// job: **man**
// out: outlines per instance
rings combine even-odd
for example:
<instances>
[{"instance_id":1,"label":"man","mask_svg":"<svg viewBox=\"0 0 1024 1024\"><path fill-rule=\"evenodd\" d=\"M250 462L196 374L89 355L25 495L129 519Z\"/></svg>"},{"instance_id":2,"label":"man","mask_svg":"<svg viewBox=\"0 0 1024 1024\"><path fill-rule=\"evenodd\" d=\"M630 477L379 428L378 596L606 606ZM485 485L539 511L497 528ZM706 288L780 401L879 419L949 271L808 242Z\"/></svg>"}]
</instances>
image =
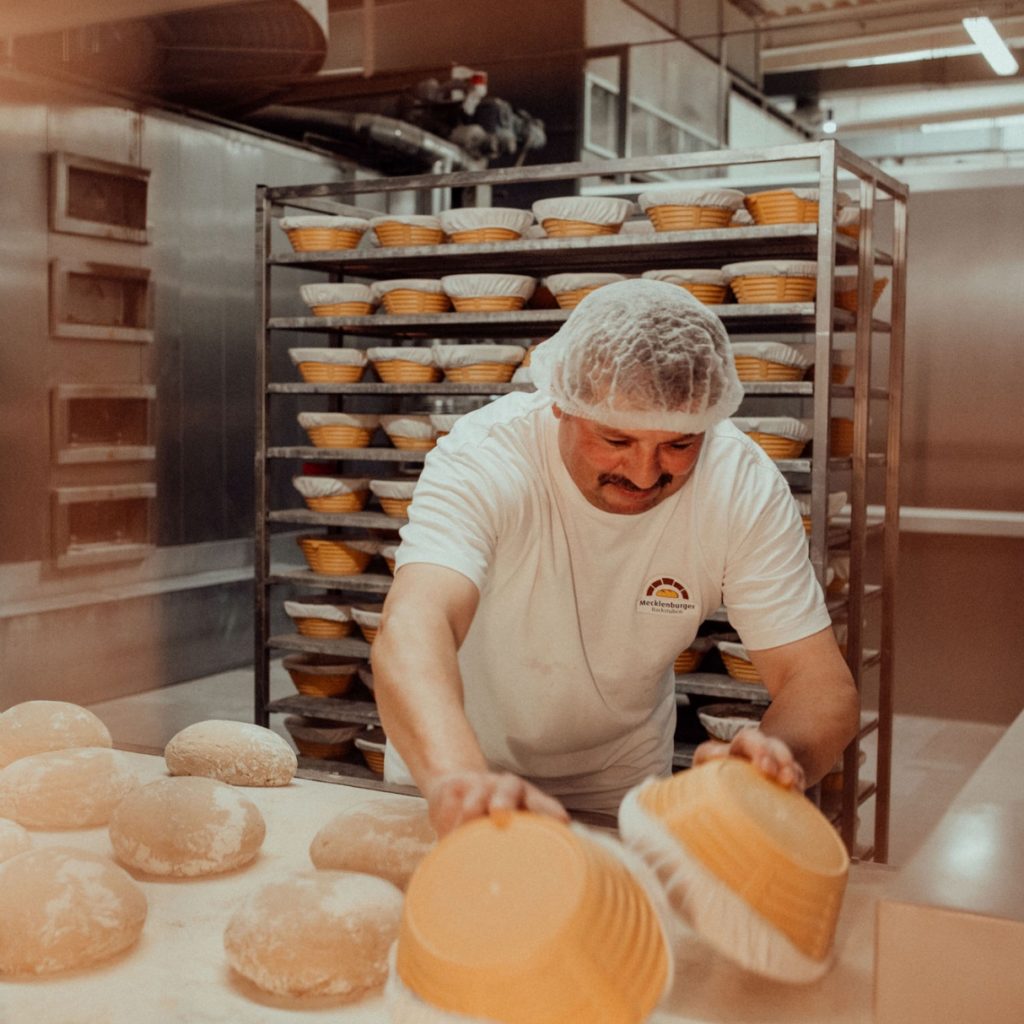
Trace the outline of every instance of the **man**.
<instances>
[{"instance_id":1,"label":"man","mask_svg":"<svg viewBox=\"0 0 1024 1024\"><path fill-rule=\"evenodd\" d=\"M521 807L565 818L566 808L614 813L624 793L646 777L671 771L675 714L672 661L693 639L701 622L723 602L773 700L759 730L745 730L730 744L703 744L695 760L728 754L746 758L783 785L800 788L821 778L856 732L859 701L807 556L806 536L788 486L767 455L727 421L743 397L722 322L680 287L644 279L608 285L586 297L532 359L537 394L510 394L463 418L426 460L396 558L397 569L373 652L376 695L388 740L386 779L414 783L426 797L439 833L492 810Z\"/></svg>"}]
</instances>

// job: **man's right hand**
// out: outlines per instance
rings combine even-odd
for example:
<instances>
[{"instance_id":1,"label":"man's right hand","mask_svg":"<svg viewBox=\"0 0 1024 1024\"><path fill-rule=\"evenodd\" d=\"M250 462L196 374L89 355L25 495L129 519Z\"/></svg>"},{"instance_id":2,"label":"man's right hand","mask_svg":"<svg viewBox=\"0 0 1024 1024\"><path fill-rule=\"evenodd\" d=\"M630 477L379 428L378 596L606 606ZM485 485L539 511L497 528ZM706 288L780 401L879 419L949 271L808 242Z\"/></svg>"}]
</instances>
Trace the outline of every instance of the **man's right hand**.
<instances>
[{"instance_id":1,"label":"man's right hand","mask_svg":"<svg viewBox=\"0 0 1024 1024\"><path fill-rule=\"evenodd\" d=\"M425 790L424 795L428 802L431 821L440 838L463 823L496 812L526 810L550 816L564 822L569 820L568 813L558 801L516 775L486 771L464 771L439 776Z\"/></svg>"}]
</instances>

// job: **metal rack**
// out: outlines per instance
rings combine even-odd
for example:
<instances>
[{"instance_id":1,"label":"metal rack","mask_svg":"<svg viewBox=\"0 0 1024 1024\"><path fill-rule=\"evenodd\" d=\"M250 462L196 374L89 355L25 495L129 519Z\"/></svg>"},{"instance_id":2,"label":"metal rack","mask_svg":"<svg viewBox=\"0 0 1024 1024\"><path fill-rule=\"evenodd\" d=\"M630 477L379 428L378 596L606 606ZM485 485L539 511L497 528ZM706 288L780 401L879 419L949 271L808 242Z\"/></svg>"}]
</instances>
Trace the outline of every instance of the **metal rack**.
<instances>
[{"instance_id":1,"label":"metal rack","mask_svg":"<svg viewBox=\"0 0 1024 1024\"><path fill-rule=\"evenodd\" d=\"M361 639L313 640L293 634L270 635L270 605L272 588L283 585L344 590L354 595L385 594L390 576L327 577L304 569L270 567L271 524L395 529L405 521L376 513L331 514L269 507L271 467L302 461L418 462L424 454L390 449L332 449L270 444L270 403L279 395L381 396L498 394L518 386L484 384L308 384L269 380L271 332L326 332L337 345L348 335L394 339L489 337L525 338L553 332L568 314L563 310L358 317L277 317L270 310L271 275L281 267L329 274L329 279L437 276L464 271L511 271L540 277L552 271L599 269L633 274L656 267L709 266L746 258L801 258L817 260L818 278L815 302L712 306L731 335L762 333L814 336L815 381L745 384L746 396L811 402L817 454L776 463L791 482L811 485L810 559L823 586L830 552L845 547L851 556L849 594L829 601L830 611L847 622L847 659L859 690L870 672L877 672L877 714L870 715L845 753L842 798L834 816L847 847L864 859L887 860L892 726L894 587L898 553L898 487L906 275L906 187L832 140L756 150L726 151L289 187L256 188L257 361L255 718L265 725L271 713L285 712L377 724L374 704L297 696L269 702L269 660L273 651L305 651L367 658L370 647ZM564 239L547 238L498 243L383 248L327 253L272 252L272 221L287 210L328 213L371 213L357 204L362 196L422 195L459 190L469 197L494 189L562 180L570 193L581 179L622 180L677 171L734 173L745 168L768 177L773 188L788 166L797 182L819 188L820 214L816 223ZM858 265L858 310L871 310L875 266L889 267L891 316L886 320L836 309L832 295L835 266L844 264ZM704 673L678 677L679 691L732 699L768 699L759 688ZM853 180L860 205L859 241L836 232L832 213L841 177ZM853 402L854 440L852 457L827 457L830 420L838 400ZM854 367L850 386L830 384L837 337L853 338ZM846 478L851 510L848 526L828 525L827 499L835 480ZM878 733L874 780L859 779L859 743L874 730ZM874 798L873 842L865 849L855 850L858 808ZM879 639L875 650L864 649L864 615L877 602ZM880 540L881 580L870 587L866 582L868 544ZM881 203L888 204L889 253L875 249L875 241ZM884 449L869 451L869 419L884 418ZM888 339L887 368L873 384L872 364L883 339ZM886 510L882 522L867 522L869 486ZM685 767L692 751L680 747L675 764ZM725 608L710 618L728 621Z\"/></svg>"}]
</instances>

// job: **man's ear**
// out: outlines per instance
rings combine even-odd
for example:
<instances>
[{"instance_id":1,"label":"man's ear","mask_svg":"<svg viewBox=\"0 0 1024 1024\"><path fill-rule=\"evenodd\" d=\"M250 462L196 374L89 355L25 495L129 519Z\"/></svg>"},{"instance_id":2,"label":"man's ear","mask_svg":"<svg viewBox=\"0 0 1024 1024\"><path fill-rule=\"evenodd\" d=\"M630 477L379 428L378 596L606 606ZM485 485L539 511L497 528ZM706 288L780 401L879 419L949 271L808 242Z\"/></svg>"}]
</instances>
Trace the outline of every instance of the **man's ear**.
<instances>
[{"instance_id":1,"label":"man's ear","mask_svg":"<svg viewBox=\"0 0 1024 1024\"><path fill-rule=\"evenodd\" d=\"M561 409L557 404L552 404L552 411L556 419L560 419L564 413Z\"/></svg>"}]
</instances>

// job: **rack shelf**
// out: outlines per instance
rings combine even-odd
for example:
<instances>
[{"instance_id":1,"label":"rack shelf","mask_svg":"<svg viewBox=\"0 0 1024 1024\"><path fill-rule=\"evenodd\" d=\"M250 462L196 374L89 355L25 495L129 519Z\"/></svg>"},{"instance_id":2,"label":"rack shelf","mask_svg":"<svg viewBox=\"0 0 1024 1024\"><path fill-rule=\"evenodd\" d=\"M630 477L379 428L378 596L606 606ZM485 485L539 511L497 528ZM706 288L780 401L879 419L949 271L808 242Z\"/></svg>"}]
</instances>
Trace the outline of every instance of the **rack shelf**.
<instances>
[{"instance_id":1,"label":"rack shelf","mask_svg":"<svg viewBox=\"0 0 1024 1024\"><path fill-rule=\"evenodd\" d=\"M865 721L844 760L855 766L859 741L877 730L876 780L842 793L834 816L848 849L855 850L857 807L873 797L876 805L871 856L887 859L893 680L893 601L898 549L898 462L905 320L906 188L832 141L758 151L707 153L487 171L257 189L257 242L260 309L258 370L256 718L265 724L269 714L285 712L377 724L373 705L301 697L269 702L268 652L278 649L365 659L370 648L362 639L314 640L294 634L270 635L269 594L277 586L337 591L352 598L385 595L393 581L391 575L328 576L295 566L270 566L269 541L272 526L319 527L337 531L397 530L406 520L374 512L331 514L269 506L271 471L286 472L288 460L324 464L330 471L415 471L428 453L386 447L329 449L269 443L270 401L276 396L319 396L341 409L347 397L488 397L531 388L528 384L383 383L320 384L269 380L270 353L282 336L316 335L330 346L489 338L520 342L551 335L570 315L562 309L349 317L275 316L271 310L271 276L280 269L369 280L511 270L539 278L554 272L611 271L634 275L658 267L711 267L750 259L803 258L818 262L818 299L829 294L833 266L856 264L863 280L881 266L890 270L887 316L859 315L823 302L749 304L729 303L710 307L735 337L766 335L813 343L819 366L841 349L871 355L876 337L887 349L888 374L864 372L867 360L858 358L853 381L841 386L814 381L745 383L746 397L806 403L817 439L825 437L838 400L859 427L885 420L885 453L867 451L867 430L856 430L853 457L812 456L775 462L790 484L810 496L809 556L822 585L830 557L843 548L850 553L850 592L828 597L827 606L835 621L845 621L856 685L865 671L878 669L879 712ZM864 245L837 230L824 210L818 222L659 233L642 230L591 238L546 238L468 245L373 247L322 253L274 252L272 221L290 208L340 211L362 206L361 195L403 193L424 208L447 190L544 182L576 180L659 171L718 168L816 160L823 198L836 191L840 170L856 179ZM766 688L706 672L676 677L677 693L767 703ZM863 640L866 603L880 602L881 641L870 651ZM827 523L827 496L843 488L858 515ZM866 580L866 544L880 539L883 566L881 583ZM884 522L866 520L867 481L884 490ZM690 766L694 745L677 743L672 765L677 769ZM351 771L360 766L315 762L317 771ZM728 622L724 607L707 616L710 623ZM883 205L892 231L877 231ZM875 246L882 236L891 236L891 252Z\"/></svg>"}]
</instances>

